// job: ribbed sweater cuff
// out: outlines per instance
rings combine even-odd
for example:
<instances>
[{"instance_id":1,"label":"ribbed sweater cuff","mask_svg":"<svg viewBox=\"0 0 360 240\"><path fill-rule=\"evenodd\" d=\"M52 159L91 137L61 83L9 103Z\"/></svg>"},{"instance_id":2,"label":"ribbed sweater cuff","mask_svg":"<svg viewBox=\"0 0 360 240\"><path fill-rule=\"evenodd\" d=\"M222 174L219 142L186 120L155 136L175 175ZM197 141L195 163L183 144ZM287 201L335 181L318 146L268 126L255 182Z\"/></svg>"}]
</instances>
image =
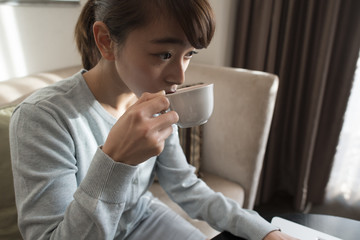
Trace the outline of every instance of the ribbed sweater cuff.
<instances>
[{"instance_id":1,"label":"ribbed sweater cuff","mask_svg":"<svg viewBox=\"0 0 360 240\"><path fill-rule=\"evenodd\" d=\"M254 240L262 239L269 233L276 230L280 230L278 228L268 222L260 216L254 212L254 213L249 215L248 217L247 224L242 226L247 238L247 239Z\"/></svg>"},{"instance_id":2,"label":"ribbed sweater cuff","mask_svg":"<svg viewBox=\"0 0 360 240\"><path fill-rule=\"evenodd\" d=\"M130 184L137 167L124 164L113 161L109 156L107 156L99 147L95 154L86 176L80 184L80 188L89 195L94 198L110 203L120 203L125 202L127 189Z\"/></svg>"}]
</instances>

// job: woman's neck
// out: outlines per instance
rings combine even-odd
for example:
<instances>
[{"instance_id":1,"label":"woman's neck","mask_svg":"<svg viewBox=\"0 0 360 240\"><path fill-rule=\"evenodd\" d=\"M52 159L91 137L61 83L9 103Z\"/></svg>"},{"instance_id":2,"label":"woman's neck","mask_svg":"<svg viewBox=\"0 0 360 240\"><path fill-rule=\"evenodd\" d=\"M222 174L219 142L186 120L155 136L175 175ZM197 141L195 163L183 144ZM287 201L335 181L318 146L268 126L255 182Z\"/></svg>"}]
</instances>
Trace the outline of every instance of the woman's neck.
<instances>
[{"instance_id":1,"label":"woman's neck","mask_svg":"<svg viewBox=\"0 0 360 240\"><path fill-rule=\"evenodd\" d=\"M108 112L115 117L118 118L124 114L127 109L137 101L136 95L128 89L128 88L119 77L116 71L115 67L108 62L100 62L93 68L87 72L83 75L86 82L96 99L104 108Z\"/></svg>"}]
</instances>

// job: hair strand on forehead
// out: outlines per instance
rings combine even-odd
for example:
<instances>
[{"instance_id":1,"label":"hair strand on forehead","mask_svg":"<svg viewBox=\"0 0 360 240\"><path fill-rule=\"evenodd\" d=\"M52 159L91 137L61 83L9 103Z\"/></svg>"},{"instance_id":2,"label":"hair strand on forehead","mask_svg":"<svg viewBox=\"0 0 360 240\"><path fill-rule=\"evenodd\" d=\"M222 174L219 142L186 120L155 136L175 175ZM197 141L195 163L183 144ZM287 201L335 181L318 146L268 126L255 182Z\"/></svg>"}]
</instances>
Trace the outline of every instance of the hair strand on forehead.
<instances>
[{"instance_id":1,"label":"hair strand on forehead","mask_svg":"<svg viewBox=\"0 0 360 240\"><path fill-rule=\"evenodd\" d=\"M189 11L184 11L189 15L182 18L179 16L178 18L181 25L189 41L194 47L198 49L205 48L209 45L213 37L215 29L215 24L214 15L208 2L204 0L202 5L200 1L196 1L198 8L189 9ZM180 11L179 15L182 14Z\"/></svg>"}]
</instances>

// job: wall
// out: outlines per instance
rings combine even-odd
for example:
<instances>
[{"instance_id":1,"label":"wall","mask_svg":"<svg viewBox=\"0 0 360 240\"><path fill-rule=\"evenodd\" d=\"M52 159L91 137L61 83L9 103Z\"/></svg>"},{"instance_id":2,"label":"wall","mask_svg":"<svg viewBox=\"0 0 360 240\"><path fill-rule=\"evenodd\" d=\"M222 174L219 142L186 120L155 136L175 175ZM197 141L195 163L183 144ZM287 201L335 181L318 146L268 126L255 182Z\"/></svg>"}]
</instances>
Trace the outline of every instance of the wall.
<instances>
[{"instance_id":1,"label":"wall","mask_svg":"<svg viewBox=\"0 0 360 240\"><path fill-rule=\"evenodd\" d=\"M200 51L198 55L194 57L195 58L191 61L207 64L219 66L229 66L231 65L233 45L234 33L234 21L236 13L236 0L209 0L209 1L213 8L216 16L216 29L214 37L211 43L207 49Z\"/></svg>"},{"instance_id":2,"label":"wall","mask_svg":"<svg viewBox=\"0 0 360 240\"><path fill-rule=\"evenodd\" d=\"M53 4L31 5L0 5L0 81L14 77L18 77L37 72L50 70L80 64L80 57L76 49L73 36L73 32L75 24L85 0L81 0L81 4ZM201 50L199 54L194 57L194 62L216 65L230 65L231 57L231 50L233 35L233 19L235 15L234 8L236 0L209 0L214 9L217 20L217 29L213 41L207 49Z\"/></svg>"},{"instance_id":3,"label":"wall","mask_svg":"<svg viewBox=\"0 0 360 240\"><path fill-rule=\"evenodd\" d=\"M27 5L16 6L4 5L0 5L0 80L2 80L31 73L47 70L55 69L80 63L80 58L76 50L73 38L73 31L75 23L80 11L80 5L58 4L50 4L48 5L37 5L33 6Z\"/></svg>"}]
</instances>

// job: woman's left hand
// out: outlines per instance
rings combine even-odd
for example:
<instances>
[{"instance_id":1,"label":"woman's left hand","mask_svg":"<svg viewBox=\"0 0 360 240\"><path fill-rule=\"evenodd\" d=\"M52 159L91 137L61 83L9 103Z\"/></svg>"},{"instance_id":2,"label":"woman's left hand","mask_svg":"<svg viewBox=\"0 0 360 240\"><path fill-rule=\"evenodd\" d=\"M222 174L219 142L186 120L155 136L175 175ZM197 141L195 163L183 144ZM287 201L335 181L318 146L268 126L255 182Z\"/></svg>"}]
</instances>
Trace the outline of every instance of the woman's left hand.
<instances>
[{"instance_id":1,"label":"woman's left hand","mask_svg":"<svg viewBox=\"0 0 360 240\"><path fill-rule=\"evenodd\" d=\"M264 239L262 240L301 240L296 238L295 238L288 235L282 232L277 230L278 231L273 231L266 235Z\"/></svg>"}]
</instances>

